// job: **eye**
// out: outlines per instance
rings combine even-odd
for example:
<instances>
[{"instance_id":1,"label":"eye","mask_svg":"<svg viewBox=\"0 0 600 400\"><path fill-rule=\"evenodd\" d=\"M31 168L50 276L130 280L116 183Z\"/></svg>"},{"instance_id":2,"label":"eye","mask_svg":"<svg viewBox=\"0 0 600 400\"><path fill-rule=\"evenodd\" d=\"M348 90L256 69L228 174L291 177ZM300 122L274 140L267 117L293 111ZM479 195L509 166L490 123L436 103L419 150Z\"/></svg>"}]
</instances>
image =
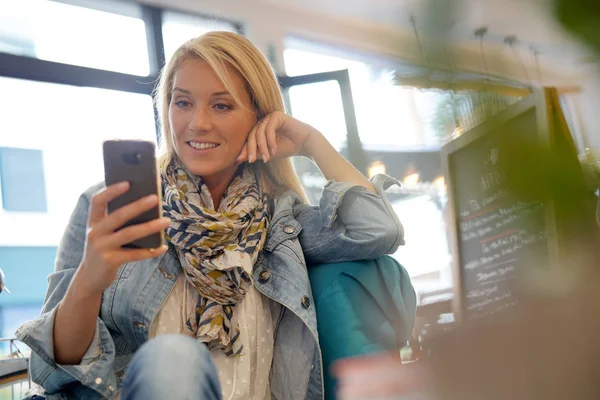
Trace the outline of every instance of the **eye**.
<instances>
[{"instance_id":1,"label":"eye","mask_svg":"<svg viewBox=\"0 0 600 400\"><path fill-rule=\"evenodd\" d=\"M213 107L219 111L224 111L231 110L232 108L229 104L223 103L216 103Z\"/></svg>"},{"instance_id":2,"label":"eye","mask_svg":"<svg viewBox=\"0 0 600 400\"><path fill-rule=\"evenodd\" d=\"M178 107L183 108L190 106L192 104L189 102L184 100L180 100L176 102L175 101L175 105Z\"/></svg>"}]
</instances>

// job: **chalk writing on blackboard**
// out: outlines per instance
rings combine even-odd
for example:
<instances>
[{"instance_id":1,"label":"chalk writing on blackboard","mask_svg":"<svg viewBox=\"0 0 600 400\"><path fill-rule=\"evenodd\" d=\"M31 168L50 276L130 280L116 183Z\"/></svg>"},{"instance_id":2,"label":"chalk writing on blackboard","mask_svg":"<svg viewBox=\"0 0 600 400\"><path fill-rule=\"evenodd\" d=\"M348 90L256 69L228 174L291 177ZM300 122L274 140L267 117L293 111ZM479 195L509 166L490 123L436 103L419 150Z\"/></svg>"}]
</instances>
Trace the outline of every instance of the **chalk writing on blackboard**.
<instances>
[{"instance_id":1,"label":"chalk writing on blackboard","mask_svg":"<svg viewBox=\"0 0 600 400\"><path fill-rule=\"evenodd\" d=\"M545 222L545 206L541 200L520 198L511 188L505 173L507 165L512 162L511 157L510 136L530 132L532 136L537 134L536 112L529 111L507 122L500 128L469 142L463 147L449 155L453 198L457 226L462 295L468 319L490 315L519 303L514 286L520 271L532 264L547 264L547 236Z\"/></svg>"}]
</instances>

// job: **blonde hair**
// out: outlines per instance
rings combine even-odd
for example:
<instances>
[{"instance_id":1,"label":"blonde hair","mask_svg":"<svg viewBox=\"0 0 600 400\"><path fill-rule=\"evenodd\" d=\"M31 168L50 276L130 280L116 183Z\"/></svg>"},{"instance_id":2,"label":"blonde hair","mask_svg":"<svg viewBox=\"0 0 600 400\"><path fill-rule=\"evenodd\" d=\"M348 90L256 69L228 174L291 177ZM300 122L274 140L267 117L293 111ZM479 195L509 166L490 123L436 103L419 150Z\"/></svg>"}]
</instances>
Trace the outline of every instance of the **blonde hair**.
<instances>
[{"instance_id":1,"label":"blonde hair","mask_svg":"<svg viewBox=\"0 0 600 400\"><path fill-rule=\"evenodd\" d=\"M264 55L247 39L241 35L229 32L209 32L199 37L189 40L178 48L162 71L154 96L161 127L163 153L159 159L159 169L163 172L170 162L174 153L173 134L169 122L169 116L174 76L182 62L190 58L199 58L208 63L238 104L242 105L239 94L234 89L228 77L230 69L238 73L242 78L248 91L258 119L272 112L285 110L282 94L274 72ZM267 163L257 162L251 165L263 189L272 195L276 196L290 189L295 191L307 203L307 198L290 158L273 160Z\"/></svg>"}]
</instances>

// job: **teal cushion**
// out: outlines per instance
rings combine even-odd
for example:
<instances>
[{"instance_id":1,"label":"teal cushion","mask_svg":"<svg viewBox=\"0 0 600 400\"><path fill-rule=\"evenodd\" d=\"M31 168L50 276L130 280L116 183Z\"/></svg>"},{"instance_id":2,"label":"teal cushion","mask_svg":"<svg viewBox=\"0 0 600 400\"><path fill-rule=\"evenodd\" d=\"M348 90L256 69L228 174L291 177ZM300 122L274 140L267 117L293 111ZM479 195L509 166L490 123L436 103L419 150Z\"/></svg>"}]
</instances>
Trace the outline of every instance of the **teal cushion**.
<instances>
[{"instance_id":1,"label":"teal cushion","mask_svg":"<svg viewBox=\"0 0 600 400\"><path fill-rule=\"evenodd\" d=\"M406 270L391 257L385 256L374 260L317 265L309 266L309 273L316 310L320 345L322 351L325 383L325 399L335 399L335 381L330 372L331 365L339 359L401 348L408 339L414 324L416 307L416 296Z\"/></svg>"}]
</instances>

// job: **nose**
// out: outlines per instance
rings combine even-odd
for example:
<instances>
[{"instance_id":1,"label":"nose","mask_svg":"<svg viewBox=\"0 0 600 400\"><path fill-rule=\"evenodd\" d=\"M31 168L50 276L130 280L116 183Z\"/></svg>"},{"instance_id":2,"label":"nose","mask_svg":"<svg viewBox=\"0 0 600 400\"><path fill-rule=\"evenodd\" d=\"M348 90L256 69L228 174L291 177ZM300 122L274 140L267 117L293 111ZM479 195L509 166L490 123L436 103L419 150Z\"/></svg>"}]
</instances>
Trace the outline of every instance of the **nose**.
<instances>
[{"instance_id":1,"label":"nose","mask_svg":"<svg viewBox=\"0 0 600 400\"><path fill-rule=\"evenodd\" d=\"M190 122L190 129L196 132L209 131L213 128L213 124L211 116L210 111L207 107L198 107L195 112L193 118Z\"/></svg>"}]
</instances>

